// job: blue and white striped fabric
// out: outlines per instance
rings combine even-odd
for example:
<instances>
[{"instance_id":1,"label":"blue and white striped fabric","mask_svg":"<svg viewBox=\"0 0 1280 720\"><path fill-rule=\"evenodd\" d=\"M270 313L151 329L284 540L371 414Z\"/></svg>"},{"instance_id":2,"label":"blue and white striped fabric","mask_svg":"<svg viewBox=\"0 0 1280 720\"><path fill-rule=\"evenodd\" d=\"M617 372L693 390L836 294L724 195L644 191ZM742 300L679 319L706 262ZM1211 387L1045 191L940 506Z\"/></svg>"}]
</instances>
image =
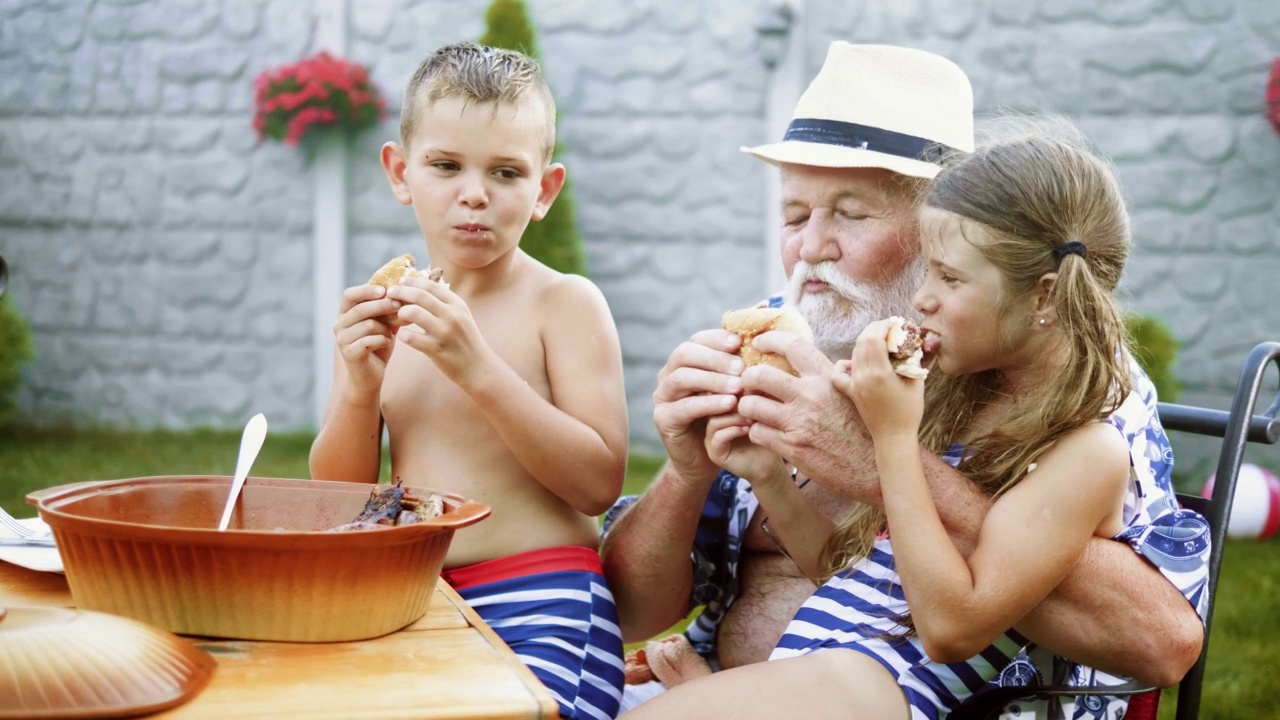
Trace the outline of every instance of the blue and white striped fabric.
<instances>
[{"instance_id":1,"label":"blue and white striped fabric","mask_svg":"<svg viewBox=\"0 0 1280 720\"><path fill-rule=\"evenodd\" d=\"M934 663L925 655L917 636L903 637L905 630L894 619L909 611L895 568L890 541L884 537L876 541L872 554L829 581L807 600L792 620L769 659L774 660L804 655L819 649L847 648L865 653L880 662L898 681L910 702L913 718L934 720L985 685L1008 665L1028 641L1012 631L1002 636L976 657L965 662L949 664Z\"/></svg>"},{"instance_id":2,"label":"blue and white striped fabric","mask_svg":"<svg viewBox=\"0 0 1280 720\"><path fill-rule=\"evenodd\" d=\"M882 538L876 541L873 553L824 585L801 607L769 659L793 657L824 648L847 648L865 653L879 660L897 679L911 702L913 718L943 718L949 711L988 682L1006 680L1008 684L1025 684L1032 679L1007 670L1027 662L1020 652L1028 643L1012 630L999 638L986 651L965 663L947 664L933 663L924 653L917 637L887 641L882 636L902 633L893 619L908 611L894 564L890 539ZM1138 552L1152 561L1201 611L1207 574L1208 526L1199 515L1178 509L1171 484L1172 452L1155 412L1155 391L1137 365L1133 363L1135 390L1108 420L1123 433L1131 448L1130 484L1123 511L1127 528L1115 539L1130 542ZM1092 698L1067 709L1067 718L1122 718L1128 702L1123 698ZM1109 682L1101 673L1072 664L1068 680L1074 684ZM962 448L954 448L943 457L953 465L959 462ZM1027 669L1036 675L1033 664Z\"/></svg>"},{"instance_id":3,"label":"blue and white striped fabric","mask_svg":"<svg viewBox=\"0 0 1280 720\"><path fill-rule=\"evenodd\" d=\"M624 677L622 657L623 648L614 599L600 571L561 569L503 578L490 582L455 588L458 593L535 674L557 700L560 716L566 720L608 720L618 715Z\"/></svg>"}]
</instances>

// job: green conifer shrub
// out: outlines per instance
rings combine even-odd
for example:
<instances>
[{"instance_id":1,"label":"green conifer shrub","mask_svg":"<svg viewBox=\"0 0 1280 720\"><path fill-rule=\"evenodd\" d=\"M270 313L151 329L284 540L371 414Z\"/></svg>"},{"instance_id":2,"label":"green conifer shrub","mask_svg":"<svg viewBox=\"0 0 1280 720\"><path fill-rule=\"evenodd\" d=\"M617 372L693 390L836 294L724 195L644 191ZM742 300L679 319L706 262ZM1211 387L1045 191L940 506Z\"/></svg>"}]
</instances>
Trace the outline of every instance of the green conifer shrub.
<instances>
[{"instance_id":1,"label":"green conifer shrub","mask_svg":"<svg viewBox=\"0 0 1280 720\"><path fill-rule=\"evenodd\" d=\"M1153 315L1133 312L1125 315L1126 326L1130 339L1130 350L1139 364L1147 374L1156 388L1159 400L1163 402L1174 402L1183 388L1171 370L1177 356L1180 344L1166 325Z\"/></svg>"},{"instance_id":2,"label":"green conifer shrub","mask_svg":"<svg viewBox=\"0 0 1280 720\"><path fill-rule=\"evenodd\" d=\"M576 226L571 181L567 178L557 199L541 221L530 223L521 240L521 247L527 253L553 269L566 273L586 275L585 255L581 236ZM520 51L542 63L536 41L536 34L524 0L492 0L486 13L486 31L478 42L484 45ZM557 140L552 157L553 162L558 160L562 152L562 144Z\"/></svg>"},{"instance_id":3,"label":"green conifer shrub","mask_svg":"<svg viewBox=\"0 0 1280 720\"><path fill-rule=\"evenodd\" d=\"M21 370L34 356L30 330L25 320L19 311L11 296L0 297L0 420L8 417L16 407L15 394L22 384Z\"/></svg>"}]
</instances>

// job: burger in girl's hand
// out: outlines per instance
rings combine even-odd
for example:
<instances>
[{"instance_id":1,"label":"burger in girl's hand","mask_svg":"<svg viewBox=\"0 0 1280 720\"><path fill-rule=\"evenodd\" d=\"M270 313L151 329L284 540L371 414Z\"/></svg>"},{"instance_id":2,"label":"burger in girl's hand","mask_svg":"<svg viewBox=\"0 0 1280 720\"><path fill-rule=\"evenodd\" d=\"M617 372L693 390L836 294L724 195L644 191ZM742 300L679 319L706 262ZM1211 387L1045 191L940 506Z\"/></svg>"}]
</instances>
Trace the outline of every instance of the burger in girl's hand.
<instances>
[{"instance_id":1,"label":"burger in girl's hand","mask_svg":"<svg viewBox=\"0 0 1280 720\"><path fill-rule=\"evenodd\" d=\"M885 340L891 363L896 373L905 377L922 380L927 377L928 369L922 366L924 355L924 338L921 329L908 319L899 316L895 316L888 319L893 322L886 335Z\"/></svg>"}]
</instances>

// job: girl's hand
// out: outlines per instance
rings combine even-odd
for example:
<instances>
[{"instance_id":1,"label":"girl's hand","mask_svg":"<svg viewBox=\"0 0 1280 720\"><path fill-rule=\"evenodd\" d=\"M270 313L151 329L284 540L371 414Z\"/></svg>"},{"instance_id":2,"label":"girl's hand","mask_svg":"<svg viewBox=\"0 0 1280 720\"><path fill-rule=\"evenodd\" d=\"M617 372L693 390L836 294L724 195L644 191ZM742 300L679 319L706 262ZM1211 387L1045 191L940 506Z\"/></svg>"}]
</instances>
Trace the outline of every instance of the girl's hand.
<instances>
[{"instance_id":1,"label":"girl's hand","mask_svg":"<svg viewBox=\"0 0 1280 720\"><path fill-rule=\"evenodd\" d=\"M923 394L924 382L900 376L892 368L884 339L893 321L882 320L870 324L858 337L850 360L838 362L833 371L832 383L852 399L874 439L880 440L899 435L917 437L923 413Z\"/></svg>"},{"instance_id":2,"label":"girl's hand","mask_svg":"<svg viewBox=\"0 0 1280 720\"><path fill-rule=\"evenodd\" d=\"M708 455L717 465L753 484L767 482L787 474L778 472L784 470L782 460L772 451L752 443L748 437L750 421L736 413L728 413L707 418L705 444Z\"/></svg>"},{"instance_id":3,"label":"girl's hand","mask_svg":"<svg viewBox=\"0 0 1280 720\"><path fill-rule=\"evenodd\" d=\"M346 370L346 389L357 402L366 402L377 398L384 377L386 366L394 347L396 330L377 318L394 313L401 307L401 303L387 297L385 289L379 286L367 284L348 288L344 291L337 318L333 326L336 348Z\"/></svg>"},{"instance_id":4,"label":"girl's hand","mask_svg":"<svg viewBox=\"0 0 1280 720\"><path fill-rule=\"evenodd\" d=\"M469 373L482 371L484 365L477 361L489 350L464 300L444 284L416 276L388 289L388 296L403 303L398 313L400 319L409 323L402 328L399 337L401 341L426 355L446 377L460 386L466 387Z\"/></svg>"}]
</instances>

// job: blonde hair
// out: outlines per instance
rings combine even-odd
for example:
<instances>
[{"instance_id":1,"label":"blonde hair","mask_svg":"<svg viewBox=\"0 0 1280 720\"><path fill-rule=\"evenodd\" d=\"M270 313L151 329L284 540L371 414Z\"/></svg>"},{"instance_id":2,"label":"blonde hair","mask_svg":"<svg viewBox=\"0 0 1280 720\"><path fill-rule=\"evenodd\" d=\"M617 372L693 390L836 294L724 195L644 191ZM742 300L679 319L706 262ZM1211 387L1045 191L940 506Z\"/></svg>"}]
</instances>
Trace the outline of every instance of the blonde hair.
<instances>
[{"instance_id":1,"label":"blonde hair","mask_svg":"<svg viewBox=\"0 0 1280 720\"><path fill-rule=\"evenodd\" d=\"M451 97L461 97L467 102L492 104L495 111L500 104L516 105L524 101L535 100L537 110L544 113L543 160L548 161L551 157L555 143L556 110L553 97L537 62L532 58L520 52L467 42L443 46L420 64L406 87L401 114L400 131L401 143L407 147L414 134L420 105Z\"/></svg>"},{"instance_id":2,"label":"blonde hair","mask_svg":"<svg viewBox=\"0 0 1280 720\"><path fill-rule=\"evenodd\" d=\"M1030 397L993 432L968 443L957 469L996 498L1020 481L1037 457L1068 432L1112 414L1131 390L1127 360L1123 353L1126 337L1122 315L1112 296L1120 280L1131 242L1128 217L1118 182L1110 165L1087 149L1078 131L1049 133L1037 128L978 147L975 153L950 157L924 197L924 205L949 212L980 226L983 231L965 237L1001 271L1007 301L996 310L1001 321L1010 317L1012 303L1034 291L1043 275L1057 272L1048 294L1068 347L1066 362L1036 397ZM921 445L930 452L943 453L968 429L977 409L996 397L998 378L994 371L954 377L933 373L926 384L925 413L920 431ZM824 551L828 578L868 554L886 520L882 510L861 504L838 524ZM1070 241L1083 244L1083 254L1054 252ZM910 617L897 620L910 630Z\"/></svg>"}]
</instances>

